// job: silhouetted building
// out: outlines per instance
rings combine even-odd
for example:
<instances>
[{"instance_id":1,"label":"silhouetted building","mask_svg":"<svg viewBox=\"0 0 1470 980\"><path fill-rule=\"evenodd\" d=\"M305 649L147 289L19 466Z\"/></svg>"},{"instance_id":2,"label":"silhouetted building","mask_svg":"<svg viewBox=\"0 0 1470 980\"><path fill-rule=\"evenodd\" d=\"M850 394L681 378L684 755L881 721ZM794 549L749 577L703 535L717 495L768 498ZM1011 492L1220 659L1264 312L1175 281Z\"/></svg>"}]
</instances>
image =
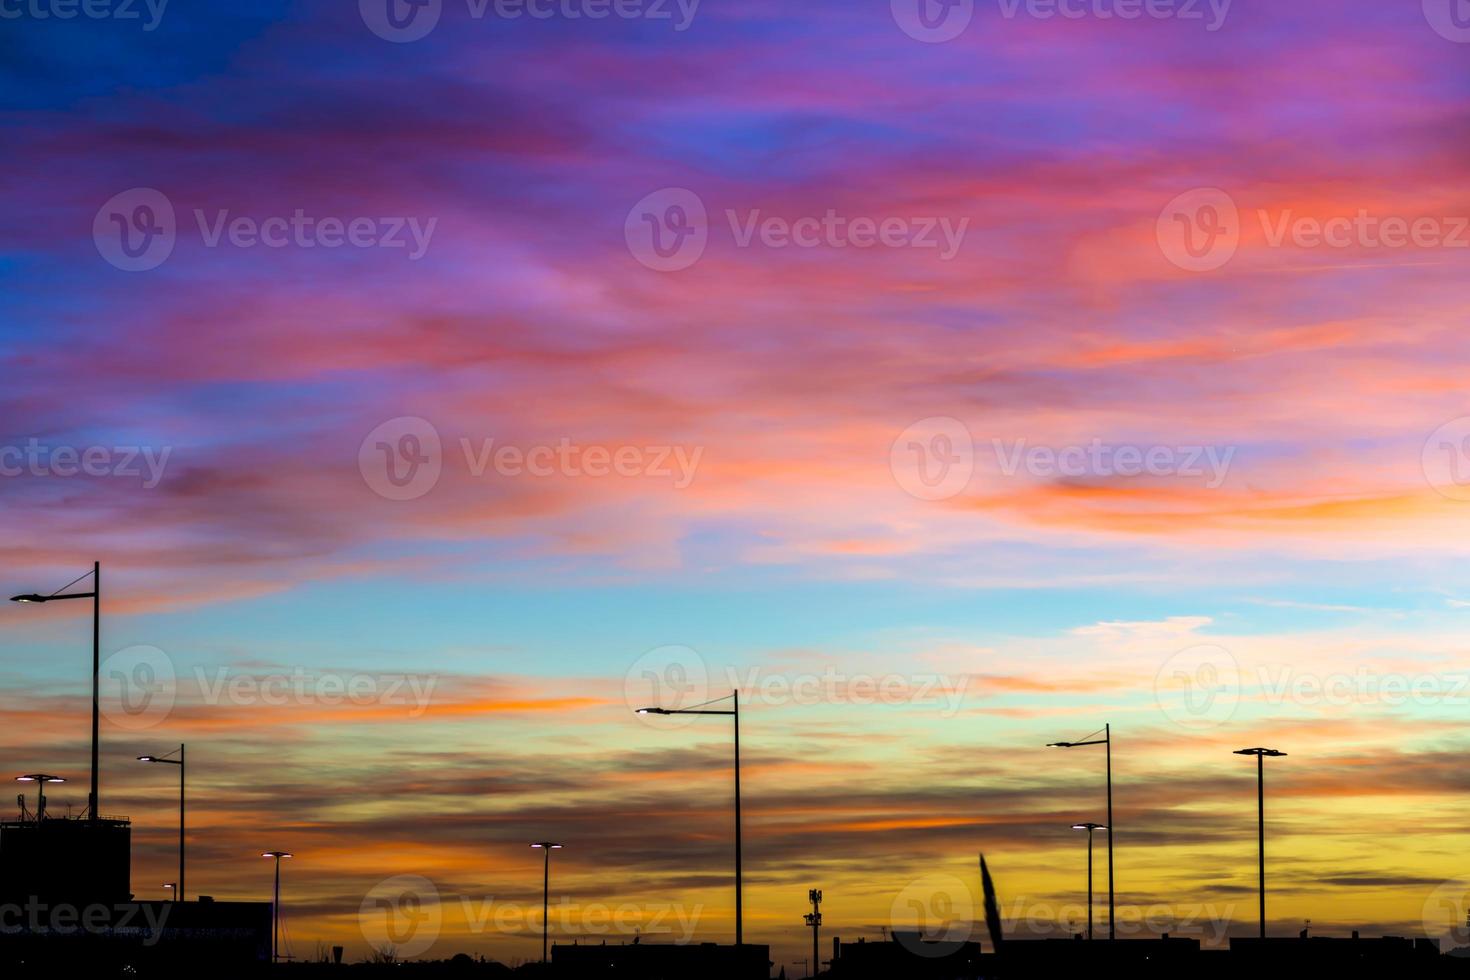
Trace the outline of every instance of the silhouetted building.
<instances>
[{"instance_id":1,"label":"silhouetted building","mask_svg":"<svg viewBox=\"0 0 1470 980\"><path fill-rule=\"evenodd\" d=\"M103 818L95 821L47 816L44 820L7 821L0 824L0 904L24 904L29 901L80 907L96 903L114 904L131 900L130 853L131 823L125 818Z\"/></svg>"},{"instance_id":2,"label":"silhouetted building","mask_svg":"<svg viewBox=\"0 0 1470 980\"><path fill-rule=\"evenodd\" d=\"M979 941L938 941L925 939L920 933L895 930L887 941L871 942L861 939L854 943L843 943L838 939L833 939L834 957L828 968L834 978L888 978L913 977L934 980L954 980L978 976L982 947Z\"/></svg>"},{"instance_id":3,"label":"silhouetted building","mask_svg":"<svg viewBox=\"0 0 1470 980\"><path fill-rule=\"evenodd\" d=\"M550 948L554 974L572 977L622 977L631 980L769 980L771 964L768 945L745 944L739 947L709 943L679 945L635 942L619 944L555 944Z\"/></svg>"},{"instance_id":4,"label":"silhouetted building","mask_svg":"<svg viewBox=\"0 0 1470 980\"><path fill-rule=\"evenodd\" d=\"M1243 968L1268 963L1273 967L1323 968L1340 971L1364 968L1372 971L1400 969L1407 970L1415 965L1434 964L1440 954L1438 941L1433 939L1401 937L1359 938L1355 932L1352 938L1327 937L1293 938L1231 938L1230 945L1232 959Z\"/></svg>"},{"instance_id":5,"label":"silhouetted building","mask_svg":"<svg viewBox=\"0 0 1470 980\"><path fill-rule=\"evenodd\" d=\"M207 964L216 969L247 969L268 963L271 933L270 902L134 902L130 884L130 823L126 818L72 819L49 816L45 819L0 822L0 976L37 975L41 965L52 974L63 966L88 966L106 970L161 971Z\"/></svg>"}]
</instances>

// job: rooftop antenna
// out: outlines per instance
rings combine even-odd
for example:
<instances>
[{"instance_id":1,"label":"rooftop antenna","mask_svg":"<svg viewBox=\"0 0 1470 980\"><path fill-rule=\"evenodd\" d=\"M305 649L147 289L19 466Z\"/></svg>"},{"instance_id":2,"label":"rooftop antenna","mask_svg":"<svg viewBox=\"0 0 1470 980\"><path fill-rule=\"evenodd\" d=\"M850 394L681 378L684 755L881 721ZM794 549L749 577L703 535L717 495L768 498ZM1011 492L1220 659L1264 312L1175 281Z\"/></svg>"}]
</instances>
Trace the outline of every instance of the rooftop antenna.
<instances>
[{"instance_id":1,"label":"rooftop antenna","mask_svg":"<svg viewBox=\"0 0 1470 980\"><path fill-rule=\"evenodd\" d=\"M812 930L813 952L812 961L808 971L810 976L815 976L820 970L819 936L822 917L820 906L823 897L821 889L810 889L808 899L812 906L812 912L804 915L805 922Z\"/></svg>"}]
</instances>

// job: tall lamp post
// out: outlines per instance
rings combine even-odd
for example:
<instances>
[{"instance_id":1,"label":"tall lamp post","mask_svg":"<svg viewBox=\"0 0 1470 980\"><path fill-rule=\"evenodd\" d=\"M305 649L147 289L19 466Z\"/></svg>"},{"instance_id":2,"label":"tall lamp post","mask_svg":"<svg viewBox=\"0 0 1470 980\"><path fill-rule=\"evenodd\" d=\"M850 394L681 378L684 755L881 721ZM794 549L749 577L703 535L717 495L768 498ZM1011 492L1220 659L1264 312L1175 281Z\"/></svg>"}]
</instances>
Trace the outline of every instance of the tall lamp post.
<instances>
[{"instance_id":1,"label":"tall lamp post","mask_svg":"<svg viewBox=\"0 0 1470 980\"><path fill-rule=\"evenodd\" d=\"M145 755L136 757L139 762L178 765L180 779L179 788L179 836L178 859L178 879L175 900L183 901L185 892L185 744L179 746L177 759L160 756Z\"/></svg>"},{"instance_id":2,"label":"tall lamp post","mask_svg":"<svg viewBox=\"0 0 1470 980\"><path fill-rule=\"evenodd\" d=\"M1256 747L1236 751L1232 754L1256 756L1258 764L1258 853L1260 938L1266 938L1266 903L1264 841L1264 757L1285 757L1287 753L1272 749Z\"/></svg>"},{"instance_id":3,"label":"tall lamp post","mask_svg":"<svg viewBox=\"0 0 1470 980\"><path fill-rule=\"evenodd\" d=\"M1092 822L1073 824L1071 829L1087 832L1087 898L1088 913L1087 938L1090 942L1094 938L1093 895L1093 835L1096 830L1108 828Z\"/></svg>"},{"instance_id":4,"label":"tall lamp post","mask_svg":"<svg viewBox=\"0 0 1470 980\"><path fill-rule=\"evenodd\" d=\"M1111 759L1111 742L1110 723L1102 730L1104 738L1098 739L1090 737L1083 741L1049 743L1048 747L1073 748L1102 744L1106 747L1107 825L1108 829L1109 922L1109 940L1116 940L1116 934L1113 829L1115 825L1112 804Z\"/></svg>"},{"instance_id":5,"label":"tall lamp post","mask_svg":"<svg viewBox=\"0 0 1470 980\"><path fill-rule=\"evenodd\" d=\"M13 596L12 601L24 603L42 603L61 600L90 598L94 599L93 612L93 642L91 758L91 779L88 803L89 819L94 822L99 819L98 801L99 741L100 612L100 563L95 561L92 571L84 574L61 588L66 589L90 575L93 579L93 590L89 592L62 593L60 589L48 595L28 594Z\"/></svg>"},{"instance_id":6,"label":"tall lamp post","mask_svg":"<svg viewBox=\"0 0 1470 980\"><path fill-rule=\"evenodd\" d=\"M275 863L274 884L273 915L272 963L279 963L280 888L280 862L282 858L289 858L293 857L292 853L281 851L263 852L262 857L273 858Z\"/></svg>"},{"instance_id":7,"label":"tall lamp post","mask_svg":"<svg viewBox=\"0 0 1470 980\"><path fill-rule=\"evenodd\" d=\"M711 715L732 716L734 725L734 774L735 796L735 888L736 948L743 946L742 863L739 741L739 693L738 689L728 696L711 700L704 704L712 704L727 700L732 701L732 710L709 709L701 705L681 709L643 708L638 710L637 714L674 715Z\"/></svg>"},{"instance_id":8,"label":"tall lamp post","mask_svg":"<svg viewBox=\"0 0 1470 980\"><path fill-rule=\"evenodd\" d=\"M542 849L544 853L543 898L543 964L548 963L549 909L549 862L551 850L562 849L563 844L552 842L539 842L529 845L533 848Z\"/></svg>"},{"instance_id":9,"label":"tall lamp post","mask_svg":"<svg viewBox=\"0 0 1470 980\"><path fill-rule=\"evenodd\" d=\"M16 781L28 783L33 782L37 784L38 797L37 801L36 822L39 826L44 816L45 802L44 785L49 784L57 784L66 782L64 778L42 773L33 773L16 777Z\"/></svg>"}]
</instances>

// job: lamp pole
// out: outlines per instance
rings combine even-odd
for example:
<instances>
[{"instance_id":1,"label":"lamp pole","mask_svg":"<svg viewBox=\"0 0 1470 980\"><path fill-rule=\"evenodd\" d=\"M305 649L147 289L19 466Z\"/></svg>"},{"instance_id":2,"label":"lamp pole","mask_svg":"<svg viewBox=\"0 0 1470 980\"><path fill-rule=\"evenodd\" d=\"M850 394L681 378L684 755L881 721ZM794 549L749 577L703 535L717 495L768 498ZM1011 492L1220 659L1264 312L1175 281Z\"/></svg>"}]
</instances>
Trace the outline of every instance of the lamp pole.
<instances>
[{"instance_id":1,"label":"lamp pole","mask_svg":"<svg viewBox=\"0 0 1470 980\"><path fill-rule=\"evenodd\" d=\"M1090 942L1094 938L1093 895L1093 835L1096 830L1108 828L1095 823L1088 822L1073 825L1072 830L1087 831L1087 901L1088 911L1087 938Z\"/></svg>"},{"instance_id":2,"label":"lamp pole","mask_svg":"<svg viewBox=\"0 0 1470 980\"><path fill-rule=\"evenodd\" d=\"M548 841L530 844L532 848L542 849L544 853L543 898L543 952L542 963L546 964L548 960L549 912L549 863L551 850L563 848L562 844Z\"/></svg>"},{"instance_id":3,"label":"lamp pole","mask_svg":"<svg viewBox=\"0 0 1470 980\"><path fill-rule=\"evenodd\" d=\"M176 900L183 900L185 892L185 751L185 746L182 742L178 748L178 759L149 755L137 756L138 761L146 763L173 764L179 767L180 780L179 787L179 834L177 890L175 894Z\"/></svg>"},{"instance_id":4,"label":"lamp pole","mask_svg":"<svg viewBox=\"0 0 1470 980\"><path fill-rule=\"evenodd\" d=\"M59 590L49 595L29 594L13 596L12 601L27 603L41 603L60 600L90 598L94 599L93 608L92 706L91 739L91 779L88 803L89 819L94 822L99 819L99 746L100 716L99 684L100 666L100 562L94 562L92 571L77 578L61 588L67 588L91 574L93 581L93 591L61 594Z\"/></svg>"},{"instance_id":5,"label":"lamp pole","mask_svg":"<svg viewBox=\"0 0 1470 980\"><path fill-rule=\"evenodd\" d=\"M646 708L638 709L637 714L676 715L716 715L732 717L734 725L735 847L735 891L736 945L737 949L743 945L742 829L741 810L739 745L739 692L737 688L732 694L704 703L711 704L726 700L732 700L732 710L709 709L699 706L683 709Z\"/></svg>"},{"instance_id":6,"label":"lamp pole","mask_svg":"<svg viewBox=\"0 0 1470 980\"><path fill-rule=\"evenodd\" d=\"M1049 743L1048 747L1073 748L1102 744L1106 747L1106 784L1107 806L1108 849L1109 907L1109 941L1116 940L1116 933L1113 829L1115 825L1113 813L1113 798L1111 774L1111 737L1110 724L1105 724L1102 739L1089 738L1081 741Z\"/></svg>"},{"instance_id":7,"label":"lamp pole","mask_svg":"<svg viewBox=\"0 0 1470 980\"><path fill-rule=\"evenodd\" d=\"M270 851L262 853L262 857L274 858L275 865L274 870L273 925L272 948L272 963L279 963L280 885L280 862L282 858L289 858L293 857L292 853L280 851Z\"/></svg>"},{"instance_id":8,"label":"lamp pole","mask_svg":"<svg viewBox=\"0 0 1470 980\"><path fill-rule=\"evenodd\" d=\"M1256 756L1258 765L1258 865L1259 897L1259 935L1262 939L1266 938L1266 900L1264 842L1264 757L1283 757L1288 754L1271 748L1254 747L1235 751L1233 754Z\"/></svg>"}]
</instances>

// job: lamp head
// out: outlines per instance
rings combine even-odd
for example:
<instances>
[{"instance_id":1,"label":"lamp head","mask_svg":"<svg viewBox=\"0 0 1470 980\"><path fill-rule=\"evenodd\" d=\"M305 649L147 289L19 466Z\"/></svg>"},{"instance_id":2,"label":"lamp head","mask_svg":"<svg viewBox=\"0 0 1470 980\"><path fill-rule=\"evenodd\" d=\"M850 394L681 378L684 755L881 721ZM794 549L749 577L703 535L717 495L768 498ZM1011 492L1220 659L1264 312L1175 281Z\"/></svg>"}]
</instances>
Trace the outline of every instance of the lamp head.
<instances>
[{"instance_id":1,"label":"lamp head","mask_svg":"<svg viewBox=\"0 0 1470 980\"><path fill-rule=\"evenodd\" d=\"M271 851L269 852L263 852L261 857L281 859L282 858L289 858L293 857L292 853L279 851Z\"/></svg>"},{"instance_id":2,"label":"lamp head","mask_svg":"<svg viewBox=\"0 0 1470 980\"><path fill-rule=\"evenodd\" d=\"M653 708L644 708L638 709L636 713L642 715L650 714L663 715L668 715L672 713L669 710L655 707Z\"/></svg>"},{"instance_id":3,"label":"lamp head","mask_svg":"<svg viewBox=\"0 0 1470 980\"><path fill-rule=\"evenodd\" d=\"M11 597L11 601L23 603L43 603L47 601L48 597L35 594L24 594Z\"/></svg>"}]
</instances>

